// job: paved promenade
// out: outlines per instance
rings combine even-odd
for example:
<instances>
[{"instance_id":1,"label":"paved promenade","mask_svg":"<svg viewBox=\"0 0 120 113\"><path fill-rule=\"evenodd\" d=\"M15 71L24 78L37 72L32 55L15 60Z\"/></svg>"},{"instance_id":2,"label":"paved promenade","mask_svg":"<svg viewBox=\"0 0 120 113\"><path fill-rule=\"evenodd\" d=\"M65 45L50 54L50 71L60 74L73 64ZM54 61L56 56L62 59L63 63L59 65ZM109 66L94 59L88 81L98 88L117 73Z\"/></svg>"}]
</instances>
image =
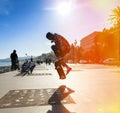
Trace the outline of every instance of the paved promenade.
<instances>
[{"instance_id":1,"label":"paved promenade","mask_svg":"<svg viewBox=\"0 0 120 113\"><path fill-rule=\"evenodd\" d=\"M73 70L68 74L66 79L62 80L60 80L56 71L53 64L49 65L43 64L42 65L38 65L34 70L32 75L28 75L22 76L19 73L19 71L14 71L1 74L0 75L0 113L120 113L120 67L116 67L100 65L90 64L69 64L72 68Z\"/></svg>"}]
</instances>

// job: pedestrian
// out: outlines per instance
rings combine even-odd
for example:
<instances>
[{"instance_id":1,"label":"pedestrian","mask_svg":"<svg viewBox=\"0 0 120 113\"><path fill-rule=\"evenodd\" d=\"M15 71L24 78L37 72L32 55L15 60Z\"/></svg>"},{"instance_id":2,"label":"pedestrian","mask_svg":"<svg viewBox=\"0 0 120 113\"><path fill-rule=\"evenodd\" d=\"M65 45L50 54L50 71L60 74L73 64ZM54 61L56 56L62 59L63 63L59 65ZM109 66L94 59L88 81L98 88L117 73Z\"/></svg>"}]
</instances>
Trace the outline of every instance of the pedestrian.
<instances>
[{"instance_id":1,"label":"pedestrian","mask_svg":"<svg viewBox=\"0 0 120 113\"><path fill-rule=\"evenodd\" d=\"M19 62L18 57L16 51L17 50L12 50L14 51L10 54L11 62L11 71L18 69L19 71Z\"/></svg>"},{"instance_id":2,"label":"pedestrian","mask_svg":"<svg viewBox=\"0 0 120 113\"><path fill-rule=\"evenodd\" d=\"M49 32L46 34L46 38L52 41L50 42L53 43L54 41L54 45L51 46L51 48L54 52L56 57L57 57L57 63L60 63L58 64L64 67L66 67L67 71L66 70L66 75L70 72L72 68L68 66L64 60L65 55L68 53L69 53L70 49L70 46L67 40L62 36L56 33L55 32L54 34Z\"/></svg>"},{"instance_id":3,"label":"pedestrian","mask_svg":"<svg viewBox=\"0 0 120 113\"><path fill-rule=\"evenodd\" d=\"M30 61L33 62L33 58L32 55Z\"/></svg>"}]
</instances>

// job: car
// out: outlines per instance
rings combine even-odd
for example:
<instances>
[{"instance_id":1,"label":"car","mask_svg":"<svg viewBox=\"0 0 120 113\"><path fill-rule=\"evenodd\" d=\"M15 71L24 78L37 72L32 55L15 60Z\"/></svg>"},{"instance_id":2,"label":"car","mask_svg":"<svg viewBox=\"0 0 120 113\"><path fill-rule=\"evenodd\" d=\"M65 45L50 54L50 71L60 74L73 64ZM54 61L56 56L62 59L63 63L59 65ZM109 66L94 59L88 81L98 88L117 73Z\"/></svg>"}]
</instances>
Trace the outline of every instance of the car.
<instances>
[{"instance_id":1,"label":"car","mask_svg":"<svg viewBox=\"0 0 120 113\"><path fill-rule=\"evenodd\" d=\"M80 62L79 60L80 64L87 64L89 62L86 60L80 60Z\"/></svg>"},{"instance_id":2,"label":"car","mask_svg":"<svg viewBox=\"0 0 120 113\"><path fill-rule=\"evenodd\" d=\"M68 63L73 63L73 60L68 60Z\"/></svg>"},{"instance_id":3,"label":"car","mask_svg":"<svg viewBox=\"0 0 120 113\"><path fill-rule=\"evenodd\" d=\"M115 58L107 58L109 59L105 59L103 62L103 64L110 65L120 65L120 60L119 60Z\"/></svg>"}]
</instances>

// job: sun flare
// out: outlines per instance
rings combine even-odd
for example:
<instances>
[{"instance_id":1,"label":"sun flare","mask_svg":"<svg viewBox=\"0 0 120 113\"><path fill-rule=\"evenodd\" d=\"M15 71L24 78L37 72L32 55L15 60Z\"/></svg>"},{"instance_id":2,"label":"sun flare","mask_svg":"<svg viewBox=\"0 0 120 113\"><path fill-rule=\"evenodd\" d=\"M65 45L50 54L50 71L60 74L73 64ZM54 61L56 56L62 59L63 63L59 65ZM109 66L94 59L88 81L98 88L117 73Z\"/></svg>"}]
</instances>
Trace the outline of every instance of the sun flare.
<instances>
[{"instance_id":1,"label":"sun flare","mask_svg":"<svg viewBox=\"0 0 120 113\"><path fill-rule=\"evenodd\" d=\"M72 8L72 4L71 1L66 2L68 1L62 1L64 2L59 2L56 8L56 10L59 14L63 15L67 15L71 13L73 6Z\"/></svg>"}]
</instances>

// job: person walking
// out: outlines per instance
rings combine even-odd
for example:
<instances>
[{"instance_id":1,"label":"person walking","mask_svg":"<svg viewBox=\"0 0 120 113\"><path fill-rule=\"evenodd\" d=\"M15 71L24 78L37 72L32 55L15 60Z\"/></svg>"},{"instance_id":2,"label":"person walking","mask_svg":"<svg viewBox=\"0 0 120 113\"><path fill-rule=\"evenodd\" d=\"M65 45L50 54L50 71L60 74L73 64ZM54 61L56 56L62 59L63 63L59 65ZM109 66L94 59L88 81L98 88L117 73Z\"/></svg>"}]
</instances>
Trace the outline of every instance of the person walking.
<instances>
[{"instance_id":1,"label":"person walking","mask_svg":"<svg viewBox=\"0 0 120 113\"><path fill-rule=\"evenodd\" d=\"M19 71L19 62L18 57L16 51L17 50L13 50L13 51L10 56L11 60L11 71L18 69Z\"/></svg>"}]
</instances>

